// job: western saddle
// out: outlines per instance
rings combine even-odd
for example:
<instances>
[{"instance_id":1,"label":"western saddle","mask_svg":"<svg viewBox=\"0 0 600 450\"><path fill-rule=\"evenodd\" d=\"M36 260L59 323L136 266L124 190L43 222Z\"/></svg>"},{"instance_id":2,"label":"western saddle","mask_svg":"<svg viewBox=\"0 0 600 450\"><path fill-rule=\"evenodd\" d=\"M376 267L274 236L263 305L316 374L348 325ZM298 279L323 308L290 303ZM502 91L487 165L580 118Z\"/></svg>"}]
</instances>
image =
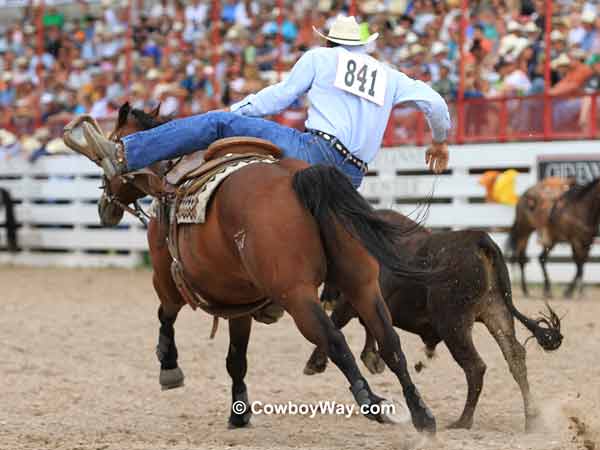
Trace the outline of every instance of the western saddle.
<instances>
[{"instance_id":1,"label":"western saddle","mask_svg":"<svg viewBox=\"0 0 600 450\"><path fill-rule=\"evenodd\" d=\"M183 298L193 309L200 308L214 317L212 337L216 331L219 317L228 319L251 315L257 320L266 323L273 323L283 316L283 310L268 299L263 299L251 304L231 306L215 304L204 299L195 291L186 280L178 246L178 212L184 199L188 199L196 193L204 189L219 176L226 176L225 172L233 166L259 162L272 163L283 157L281 150L271 142L262 139L247 137L233 137L219 140L210 145L206 151L199 151L185 156L176 162L160 163L150 168L125 175L143 186L143 190L155 198L155 216L159 223L161 237L166 240L172 258L171 273L177 287Z\"/></svg>"}]
</instances>

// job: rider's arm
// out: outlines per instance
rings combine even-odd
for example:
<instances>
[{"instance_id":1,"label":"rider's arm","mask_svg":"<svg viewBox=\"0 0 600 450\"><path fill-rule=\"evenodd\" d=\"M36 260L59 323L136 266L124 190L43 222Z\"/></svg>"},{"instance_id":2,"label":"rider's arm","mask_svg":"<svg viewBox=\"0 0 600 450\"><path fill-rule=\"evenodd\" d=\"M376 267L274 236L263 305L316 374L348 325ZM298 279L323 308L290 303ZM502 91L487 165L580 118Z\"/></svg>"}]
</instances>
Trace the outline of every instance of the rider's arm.
<instances>
[{"instance_id":1,"label":"rider's arm","mask_svg":"<svg viewBox=\"0 0 600 450\"><path fill-rule=\"evenodd\" d=\"M286 80L271 86L265 88L255 94L251 94L239 102L232 105L229 111L247 116L258 117L277 113L288 107L296 99L308 91L313 81L315 73L312 52L308 51L295 64Z\"/></svg>"},{"instance_id":2,"label":"rider's arm","mask_svg":"<svg viewBox=\"0 0 600 450\"><path fill-rule=\"evenodd\" d=\"M434 142L441 142L446 141L451 125L448 107L445 101L435 90L425 83L419 80L415 80L400 72L396 71L392 71L392 79L395 83L394 104L410 102L416 105L425 115L432 133Z\"/></svg>"}]
</instances>

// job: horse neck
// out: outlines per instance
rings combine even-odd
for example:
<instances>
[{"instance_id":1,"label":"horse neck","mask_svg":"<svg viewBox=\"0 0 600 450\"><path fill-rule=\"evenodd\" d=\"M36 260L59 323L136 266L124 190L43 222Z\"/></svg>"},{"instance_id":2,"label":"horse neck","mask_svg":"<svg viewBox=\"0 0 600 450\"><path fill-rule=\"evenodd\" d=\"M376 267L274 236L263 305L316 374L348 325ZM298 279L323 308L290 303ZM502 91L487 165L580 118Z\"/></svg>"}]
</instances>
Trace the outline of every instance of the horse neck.
<instances>
[{"instance_id":1,"label":"horse neck","mask_svg":"<svg viewBox=\"0 0 600 450\"><path fill-rule=\"evenodd\" d=\"M597 184L590 194L591 198L590 221L592 226L597 227L600 221L600 183Z\"/></svg>"},{"instance_id":2,"label":"horse neck","mask_svg":"<svg viewBox=\"0 0 600 450\"><path fill-rule=\"evenodd\" d=\"M583 219L587 225L594 227L598 226L600 219L600 181L588 192L584 194L581 198L570 204L565 205L565 212L577 215Z\"/></svg>"},{"instance_id":3,"label":"horse neck","mask_svg":"<svg viewBox=\"0 0 600 450\"><path fill-rule=\"evenodd\" d=\"M139 191L138 198L148 195L157 198L171 191L168 187L161 172L149 169L142 169L142 170L131 173L126 176L129 183L130 183Z\"/></svg>"}]
</instances>

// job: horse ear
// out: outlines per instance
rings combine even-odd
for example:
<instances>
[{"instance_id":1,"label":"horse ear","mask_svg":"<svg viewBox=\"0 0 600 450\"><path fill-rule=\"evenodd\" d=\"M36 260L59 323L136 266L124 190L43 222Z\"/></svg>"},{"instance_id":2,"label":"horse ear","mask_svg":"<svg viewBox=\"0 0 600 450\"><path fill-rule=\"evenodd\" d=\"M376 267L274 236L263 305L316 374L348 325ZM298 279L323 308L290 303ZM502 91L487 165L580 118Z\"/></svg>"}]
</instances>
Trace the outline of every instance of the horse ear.
<instances>
[{"instance_id":1,"label":"horse ear","mask_svg":"<svg viewBox=\"0 0 600 450\"><path fill-rule=\"evenodd\" d=\"M126 124L129 113L131 109L129 102L125 102L119 109L118 114L117 127L119 128Z\"/></svg>"},{"instance_id":2,"label":"horse ear","mask_svg":"<svg viewBox=\"0 0 600 450\"><path fill-rule=\"evenodd\" d=\"M161 103L159 103L149 114L150 116L154 118L158 118L159 117L159 113L161 105Z\"/></svg>"}]
</instances>

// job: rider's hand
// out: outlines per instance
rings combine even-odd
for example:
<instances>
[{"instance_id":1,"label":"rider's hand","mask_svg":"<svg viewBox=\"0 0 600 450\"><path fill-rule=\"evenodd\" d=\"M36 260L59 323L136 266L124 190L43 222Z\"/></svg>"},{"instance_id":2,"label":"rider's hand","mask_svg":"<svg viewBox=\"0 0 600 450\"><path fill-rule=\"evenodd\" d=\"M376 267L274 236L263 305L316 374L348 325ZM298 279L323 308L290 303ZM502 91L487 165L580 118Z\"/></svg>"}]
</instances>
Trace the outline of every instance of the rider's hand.
<instances>
[{"instance_id":1,"label":"rider's hand","mask_svg":"<svg viewBox=\"0 0 600 450\"><path fill-rule=\"evenodd\" d=\"M441 173L448 168L449 154L446 140L442 142L433 142L431 146L427 149L425 157L426 162L429 166L430 170L437 174Z\"/></svg>"}]
</instances>

